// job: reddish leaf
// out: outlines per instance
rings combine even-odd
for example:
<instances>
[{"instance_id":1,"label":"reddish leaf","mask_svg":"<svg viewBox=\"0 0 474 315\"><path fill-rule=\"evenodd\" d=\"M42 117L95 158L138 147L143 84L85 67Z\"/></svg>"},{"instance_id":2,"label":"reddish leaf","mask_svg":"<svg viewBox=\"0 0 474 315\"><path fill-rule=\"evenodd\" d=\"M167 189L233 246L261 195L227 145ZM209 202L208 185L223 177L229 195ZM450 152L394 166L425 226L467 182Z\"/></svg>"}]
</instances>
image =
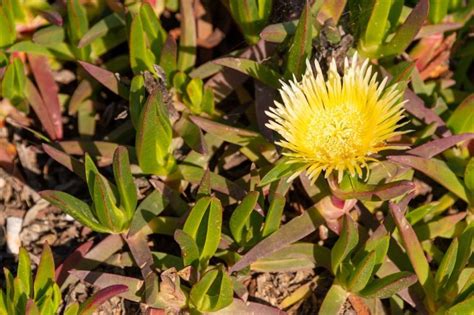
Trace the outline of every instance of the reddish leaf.
<instances>
[{"instance_id":1,"label":"reddish leaf","mask_svg":"<svg viewBox=\"0 0 474 315\"><path fill-rule=\"evenodd\" d=\"M426 107L422 99L415 94L414 92L409 89L406 89L405 95L405 99L408 102L404 104L406 111L427 124L427 125L435 123L442 135L451 135L451 132L447 129L445 124L443 120L431 109Z\"/></svg>"},{"instance_id":2,"label":"reddish leaf","mask_svg":"<svg viewBox=\"0 0 474 315\"><path fill-rule=\"evenodd\" d=\"M69 105L68 112L70 115L74 115L78 110L81 104L87 99L92 96L92 94L94 90L93 85L89 80L85 79L79 83L77 87L73 93L69 102Z\"/></svg>"},{"instance_id":3,"label":"reddish leaf","mask_svg":"<svg viewBox=\"0 0 474 315\"><path fill-rule=\"evenodd\" d=\"M93 77L103 85L116 94L127 100L129 99L129 92L127 88L120 82L116 75L108 70L102 68L83 61L78 61L79 64Z\"/></svg>"},{"instance_id":4,"label":"reddish leaf","mask_svg":"<svg viewBox=\"0 0 474 315\"><path fill-rule=\"evenodd\" d=\"M42 97L44 104L44 109L51 120L54 128L55 136L53 139L61 139L63 135L61 116L61 109L58 96L59 88L54 79L47 58L43 56L28 54L29 64Z\"/></svg>"},{"instance_id":5,"label":"reddish leaf","mask_svg":"<svg viewBox=\"0 0 474 315\"><path fill-rule=\"evenodd\" d=\"M49 136L53 140L57 139L56 127L54 122L52 118L49 114L46 108L47 108L38 90L34 84L30 80L26 80L26 96L31 106L35 112L43 127Z\"/></svg>"},{"instance_id":6,"label":"reddish leaf","mask_svg":"<svg viewBox=\"0 0 474 315\"><path fill-rule=\"evenodd\" d=\"M455 135L442 138L434 140L407 151L407 153L415 155L426 158L431 158L441 153L455 145L460 142L466 141L467 140L474 139L474 133L464 133L466 134Z\"/></svg>"},{"instance_id":7,"label":"reddish leaf","mask_svg":"<svg viewBox=\"0 0 474 315\"><path fill-rule=\"evenodd\" d=\"M402 195L414 189L416 187L412 182L404 180L377 185L365 185L368 190L358 191L351 191L347 192L340 189L340 188L335 180L329 180L330 186L335 196L339 198L344 200L348 199L371 200L388 200Z\"/></svg>"},{"instance_id":8,"label":"reddish leaf","mask_svg":"<svg viewBox=\"0 0 474 315\"><path fill-rule=\"evenodd\" d=\"M79 176L84 180L86 180L84 170L84 164L76 159L61 151L47 144L42 145L44 151L53 159L65 167Z\"/></svg>"},{"instance_id":9,"label":"reddish leaf","mask_svg":"<svg viewBox=\"0 0 474 315\"><path fill-rule=\"evenodd\" d=\"M102 289L96 293L88 299L82 304L80 310L79 315L88 315L93 313L98 307L109 299L115 296L123 293L129 290L126 285L118 284L117 285L113 285Z\"/></svg>"},{"instance_id":10,"label":"reddish leaf","mask_svg":"<svg viewBox=\"0 0 474 315\"><path fill-rule=\"evenodd\" d=\"M92 240L82 244L78 247L65 259L63 263L56 268L55 274L55 278L57 285L61 286L69 275L69 270L73 269L84 257L84 256L92 247L94 242Z\"/></svg>"},{"instance_id":11,"label":"reddish leaf","mask_svg":"<svg viewBox=\"0 0 474 315\"><path fill-rule=\"evenodd\" d=\"M62 16L58 12L51 10L39 10L39 14L49 22L58 26L62 26L63 24L63 20Z\"/></svg>"},{"instance_id":12,"label":"reddish leaf","mask_svg":"<svg viewBox=\"0 0 474 315\"><path fill-rule=\"evenodd\" d=\"M297 241L315 231L324 221L316 207L311 207L304 212L301 216L295 218L286 224L280 227L281 228L263 240L246 253L230 270L230 272L238 271L246 267L257 260L273 253L287 246L292 243Z\"/></svg>"},{"instance_id":13,"label":"reddish leaf","mask_svg":"<svg viewBox=\"0 0 474 315\"><path fill-rule=\"evenodd\" d=\"M83 280L101 289L116 285L124 285L128 287L128 291L121 293L120 296L126 299L136 302L140 302L141 298L138 292L143 285L143 281L130 277L107 273L97 272L82 270L71 270L69 273L78 279Z\"/></svg>"}]
</instances>

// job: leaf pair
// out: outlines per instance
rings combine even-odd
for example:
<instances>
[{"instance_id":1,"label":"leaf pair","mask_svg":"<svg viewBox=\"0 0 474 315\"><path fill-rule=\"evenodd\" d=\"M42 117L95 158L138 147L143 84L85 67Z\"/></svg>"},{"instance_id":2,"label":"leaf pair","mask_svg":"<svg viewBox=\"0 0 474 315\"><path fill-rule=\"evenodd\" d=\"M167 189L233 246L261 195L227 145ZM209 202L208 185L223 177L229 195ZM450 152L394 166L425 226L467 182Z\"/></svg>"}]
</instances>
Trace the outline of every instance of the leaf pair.
<instances>
[{"instance_id":1,"label":"leaf pair","mask_svg":"<svg viewBox=\"0 0 474 315\"><path fill-rule=\"evenodd\" d=\"M98 232L113 233L120 233L128 229L137 204L137 197L136 190L131 172L127 150L123 147L118 147L114 153L113 166L116 186L110 183L98 170L89 156L86 154L85 163L85 175L89 191L93 201L92 207L90 207L84 202L66 193L58 191L44 191L41 193L42 197L57 206L83 224Z\"/></svg>"}]
</instances>

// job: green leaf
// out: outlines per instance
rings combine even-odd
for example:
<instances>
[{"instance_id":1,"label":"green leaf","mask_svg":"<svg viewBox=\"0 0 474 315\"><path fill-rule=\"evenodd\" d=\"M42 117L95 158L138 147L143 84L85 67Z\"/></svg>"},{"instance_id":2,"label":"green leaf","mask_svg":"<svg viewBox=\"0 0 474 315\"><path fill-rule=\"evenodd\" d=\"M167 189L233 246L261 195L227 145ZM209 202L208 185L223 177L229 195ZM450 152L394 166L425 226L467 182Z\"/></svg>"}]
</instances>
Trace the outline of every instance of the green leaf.
<instances>
[{"instance_id":1,"label":"green leaf","mask_svg":"<svg viewBox=\"0 0 474 315\"><path fill-rule=\"evenodd\" d=\"M456 108L449 118L447 122L447 126L456 134L468 133L469 132L474 132L474 124L472 123L474 120L474 94L471 94L463 100L461 104L458 106Z\"/></svg>"},{"instance_id":2,"label":"green leaf","mask_svg":"<svg viewBox=\"0 0 474 315\"><path fill-rule=\"evenodd\" d=\"M82 38L87 32L89 27L88 22L86 11L83 5L77 0L67 0L68 33L69 39L72 45L72 49L77 57L82 60L90 60L90 47L78 48L77 47L79 43Z\"/></svg>"},{"instance_id":3,"label":"green leaf","mask_svg":"<svg viewBox=\"0 0 474 315\"><path fill-rule=\"evenodd\" d=\"M64 315L78 315L79 313L79 304L78 302L74 302L74 303L68 305L65 310L64 313Z\"/></svg>"},{"instance_id":4,"label":"green leaf","mask_svg":"<svg viewBox=\"0 0 474 315\"><path fill-rule=\"evenodd\" d=\"M186 104L191 110L193 113L200 114L202 111L201 105L202 101L203 93L203 81L198 78L194 78L187 84L186 89L186 97L184 100Z\"/></svg>"},{"instance_id":5,"label":"green leaf","mask_svg":"<svg viewBox=\"0 0 474 315\"><path fill-rule=\"evenodd\" d=\"M442 289L447 282L454 268L456 262L456 258L458 249L458 239L454 239L449 247L447 251L444 255L442 260L436 273L435 278L436 289L439 290L438 292L439 293L441 292L440 289Z\"/></svg>"},{"instance_id":6,"label":"green leaf","mask_svg":"<svg viewBox=\"0 0 474 315\"><path fill-rule=\"evenodd\" d=\"M32 39L36 44L45 45L58 44L64 41L65 35L65 33L64 28L56 25L51 25L44 28L37 30L33 35Z\"/></svg>"},{"instance_id":7,"label":"green leaf","mask_svg":"<svg viewBox=\"0 0 474 315\"><path fill-rule=\"evenodd\" d=\"M417 278L414 274L407 272L400 272L389 275L383 278L372 281L366 288L358 293L367 298L376 298L383 299L388 298L392 296L398 292L412 285L417 282Z\"/></svg>"},{"instance_id":8,"label":"green leaf","mask_svg":"<svg viewBox=\"0 0 474 315\"><path fill-rule=\"evenodd\" d=\"M402 239L404 247L419 281L425 292L428 299L428 303L433 303L434 296L433 291L434 285L434 281L432 277L431 272L422 247L415 232L412 227L404 216L399 206L391 203L390 206L390 212L395 222Z\"/></svg>"},{"instance_id":9,"label":"green leaf","mask_svg":"<svg viewBox=\"0 0 474 315\"><path fill-rule=\"evenodd\" d=\"M36 275L34 282L34 293L35 301L37 301L43 297L52 287L54 279L55 273L54 261L53 257L52 252L47 242L45 242L43 247L43 251L41 256Z\"/></svg>"},{"instance_id":10,"label":"green leaf","mask_svg":"<svg viewBox=\"0 0 474 315\"><path fill-rule=\"evenodd\" d=\"M32 53L42 55L49 57L56 58L62 60L67 60L72 61L76 60L73 51L70 46L65 43L54 44L50 46L44 46L34 43L29 40L24 40L13 45L9 48L9 52L21 52Z\"/></svg>"},{"instance_id":11,"label":"green leaf","mask_svg":"<svg viewBox=\"0 0 474 315\"><path fill-rule=\"evenodd\" d=\"M23 63L20 58L14 58L12 63L8 65L5 71L4 76L2 82L2 93L5 98L9 99L12 104L20 108L20 110L26 111L27 109L24 104L25 94L25 89L26 77Z\"/></svg>"},{"instance_id":12,"label":"green leaf","mask_svg":"<svg viewBox=\"0 0 474 315\"><path fill-rule=\"evenodd\" d=\"M127 221L130 221L134 215L137 204L137 194L135 185L131 171L130 166L129 158L127 148L120 146L115 150L113 162L113 167L116 185L119 193L120 199L120 206L125 210Z\"/></svg>"},{"instance_id":13,"label":"green leaf","mask_svg":"<svg viewBox=\"0 0 474 315\"><path fill-rule=\"evenodd\" d=\"M259 192L253 191L248 194L237 207L233 212L229 222L230 230L235 241L239 244L243 244L245 240L244 229L246 225L250 219L250 217L254 210L258 202Z\"/></svg>"},{"instance_id":14,"label":"green leaf","mask_svg":"<svg viewBox=\"0 0 474 315\"><path fill-rule=\"evenodd\" d=\"M297 28L288 53L288 57L285 72L285 78L291 78L294 74L298 80L300 79L305 69L305 63L311 53L312 41L312 17L309 3L307 1L305 7L302 13Z\"/></svg>"},{"instance_id":15,"label":"green leaf","mask_svg":"<svg viewBox=\"0 0 474 315\"><path fill-rule=\"evenodd\" d=\"M213 197L204 197L198 201L191 211L183 227L183 231L190 235L195 241L200 251L200 264L202 269L205 269L210 258L213 256L217 249L221 238L222 216L222 207L220 201Z\"/></svg>"},{"instance_id":16,"label":"green leaf","mask_svg":"<svg viewBox=\"0 0 474 315\"><path fill-rule=\"evenodd\" d=\"M429 159L406 155L401 155L399 156L390 156L389 159L404 165L409 166L423 173L443 186L465 201L467 201L466 189L461 181L443 160L433 158Z\"/></svg>"},{"instance_id":17,"label":"green leaf","mask_svg":"<svg viewBox=\"0 0 474 315\"><path fill-rule=\"evenodd\" d=\"M264 227L263 226L262 237L264 238L278 230L281 224L282 216L286 201L286 198L282 195L278 193L275 193L271 202L267 214L266 212Z\"/></svg>"},{"instance_id":18,"label":"green leaf","mask_svg":"<svg viewBox=\"0 0 474 315\"><path fill-rule=\"evenodd\" d=\"M199 259L199 250L196 243L192 237L184 231L180 230L176 230L174 234L174 238L179 245L181 250L181 254L183 261L183 266L192 266L196 268L198 267Z\"/></svg>"},{"instance_id":19,"label":"green leaf","mask_svg":"<svg viewBox=\"0 0 474 315\"><path fill-rule=\"evenodd\" d=\"M474 308L474 295L472 295L465 300L459 303L448 309L449 310L445 313L448 315L462 315L471 313Z\"/></svg>"},{"instance_id":20,"label":"green leaf","mask_svg":"<svg viewBox=\"0 0 474 315\"><path fill-rule=\"evenodd\" d=\"M160 61L159 64L165 72L169 82L173 74L177 69L177 46L176 42L172 36L168 36L161 51Z\"/></svg>"},{"instance_id":21,"label":"green leaf","mask_svg":"<svg viewBox=\"0 0 474 315\"><path fill-rule=\"evenodd\" d=\"M78 44L78 48L82 48L88 45L97 39L102 37L111 32L126 25L124 18L120 14L116 13L112 13L99 21L88 30L83 36L80 40Z\"/></svg>"},{"instance_id":22,"label":"green leaf","mask_svg":"<svg viewBox=\"0 0 474 315\"><path fill-rule=\"evenodd\" d=\"M174 160L170 153L171 148L172 132L171 124L169 120L166 107L163 101L161 92L156 88L150 96L149 96L141 113L136 136L136 151L139 165L143 172L152 174L161 175L167 174L171 171L175 164Z\"/></svg>"},{"instance_id":23,"label":"green leaf","mask_svg":"<svg viewBox=\"0 0 474 315\"><path fill-rule=\"evenodd\" d=\"M261 63L259 63L253 60L241 58L225 57L227 58L221 58L213 61L213 63L231 68L252 77L273 88L278 89L281 85L279 81L281 75L272 69Z\"/></svg>"},{"instance_id":24,"label":"green leaf","mask_svg":"<svg viewBox=\"0 0 474 315\"><path fill-rule=\"evenodd\" d=\"M326 295L319 311L319 314L340 314L342 308L349 294L344 288L337 284L333 283Z\"/></svg>"},{"instance_id":25,"label":"green leaf","mask_svg":"<svg viewBox=\"0 0 474 315\"><path fill-rule=\"evenodd\" d=\"M40 193L42 197L52 204L56 206L71 216L82 224L90 228L95 231L100 232L108 232L108 230L99 223L92 212L90 208L87 204L71 195L63 192L57 191L47 190Z\"/></svg>"},{"instance_id":26,"label":"green leaf","mask_svg":"<svg viewBox=\"0 0 474 315\"><path fill-rule=\"evenodd\" d=\"M431 23L436 24L437 24L443 20L447 13L450 0L430 0L429 3L430 3L429 8L429 19Z\"/></svg>"},{"instance_id":27,"label":"green leaf","mask_svg":"<svg viewBox=\"0 0 474 315\"><path fill-rule=\"evenodd\" d=\"M126 224L128 223L124 212L116 206L116 198L107 180L101 174L97 174L94 179L93 192L92 196L94 203L94 207L96 215L100 223L111 231L118 233L122 232L123 230L127 228Z\"/></svg>"},{"instance_id":28,"label":"green leaf","mask_svg":"<svg viewBox=\"0 0 474 315\"><path fill-rule=\"evenodd\" d=\"M9 9L4 6L0 6L0 48L8 46L14 43L16 36L15 22L11 17L9 13Z\"/></svg>"},{"instance_id":29,"label":"green leaf","mask_svg":"<svg viewBox=\"0 0 474 315\"><path fill-rule=\"evenodd\" d=\"M372 10L371 14L363 39L361 43L363 50L369 55L373 54L377 51L385 36L387 30L388 22L389 24L388 18L391 7L392 1L380 0L375 0Z\"/></svg>"},{"instance_id":30,"label":"green leaf","mask_svg":"<svg viewBox=\"0 0 474 315\"><path fill-rule=\"evenodd\" d=\"M150 48L152 52L155 57L155 63L158 64L161 53L161 51L166 39L166 32L161 25L159 20L151 5L145 1L140 8L140 13L143 29L147 36L148 40L150 44Z\"/></svg>"},{"instance_id":31,"label":"green leaf","mask_svg":"<svg viewBox=\"0 0 474 315\"><path fill-rule=\"evenodd\" d=\"M178 69L185 72L194 66L196 58L196 24L192 2L185 0L180 0L181 26L181 31L179 47L178 64Z\"/></svg>"},{"instance_id":32,"label":"green leaf","mask_svg":"<svg viewBox=\"0 0 474 315\"><path fill-rule=\"evenodd\" d=\"M27 296L31 298L33 297L33 282L31 266L31 262L27 251L21 246L18 259L18 265L17 276L20 280L22 284L23 289Z\"/></svg>"},{"instance_id":33,"label":"green leaf","mask_svg":"<svg viewBox=\"0 0 474 315\"><path fill-rule=\"evenodd\" d=\"M204 274L204 275L192 288L190 294L191 302L199 312L215 312L231 304L233 300L233 286L231 278L224 272L220 269L213 269Z\"/></svg>"},{"instance_id":34,"label":"green leaf","mask_svg":"<svg viewBox=\"0 0 474 315\"><path fill-rule=\"evenodd\" d=\"M86 153L85 156L84 160L84 164L86 179L90 196L93 197L94 193L95 178L100 174L95 164L88 153Z\"/></svg>"},{"instance_id":35,"label":"green leaf","mask_svg":"<svg viewBox=\"0 0 474 315\"><path fill-rule=\"evenodd\" d=\"M280 159L274 167L267 173L265 175L259 183L259 187L262 187L272 182L280 179L280 178L301 173L306 167L306 164L300 163L289 163L288 159L284 157Z\"/></svg>"},{"instance_id":36,"label":"green leaf","mask_svg":"<svg viewBox=\"0 0 474 315\"><path fill-rule=\"evenodd\" d=\"M373 273L376 261L376 252L371 252L362 259L360 263L355 266L355 269L348 283L348 290L351 292L358 292L365 288L365 287L371 278Z\"/></svg>"},{"instance_id":37,"label":"green leaf","mask_svg":"<svg viewBox=\"0 0 474 315\"><path fill-rule=\"evenodd\" d=\"M139 74L134 76L131 82L129 98L130 114L131 119L133 124L136 129L139 124L140 115L146 101L146 90L144 84L144 80L143 75Z\"/></svg>"},{"instance_id":38,"label":"green leaf","mask_svg":"<svg viewBox=\"0 0 474 315\"><path fill-rule=\"evenodd\" d=\"M133 18L130 29L129 46L130 64L134 74L137 75L142 71L146 71L154 72L152 62L152 55L149 51L146 45L146 40L140 13Z\"/></svg>"},{"instance_id":39,"label":"green leaf","mask_svg":"<svg viewBox=\"0 0 474 315\"><path fill-rule=\"evenodd\" d=\"M251 270L259 272L293 272L303 270L312 269L316 267L322 267L330 269L330 250L319 245L311 243L298 242L289 245L281 249L254 262L250 266Z\"/></svg>"},{"instance_id":40,"label":"green leaf","mask_svg":"<svg viewBox=\"0 0 474 315\"><path fill-rule=\"evenodd\" d=\"M359 239L357 227L357 223L353 221L352 217L346 214L344 217L342 231L339 237L331 251L331 266L332 272L336 275L340 269L341 265L344 260L353 250L357 246Z\"/></svg>"},{"instance_id":41,"label":"green leaf","mask_svg":"<svg viewBox=\"0 0 474 315\"><path fill-rule=\"evenodd\" d=\"M464 183L467 189L468 197L468 199L472 205L474 202L474 157L471 157L465 169L464 176Z\"/></svg>"}]
</instances>

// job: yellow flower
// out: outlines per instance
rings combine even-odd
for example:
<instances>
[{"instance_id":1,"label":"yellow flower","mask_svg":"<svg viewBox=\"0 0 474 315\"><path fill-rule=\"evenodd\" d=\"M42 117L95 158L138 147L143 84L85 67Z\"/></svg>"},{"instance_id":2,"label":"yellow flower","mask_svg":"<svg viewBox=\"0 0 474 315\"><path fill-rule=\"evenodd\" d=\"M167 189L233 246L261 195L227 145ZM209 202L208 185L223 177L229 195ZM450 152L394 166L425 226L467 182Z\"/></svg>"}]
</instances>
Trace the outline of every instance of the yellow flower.
<instances>
[{"instance_id":1,"label":"yellow flower","mask_svg":"<svg viewBox=\"0 0 474 315\"><path fill-rule=\"evenodd\" d=\"M386 144L389 139L404 132L396 130L402 125L400 121L404 112L401 89L394 85L386 88L387 77L380 84L367 59L360 66L356 53L350 62L346 57L344 64L344 74L342 79L337 70L335 59L331 62L327 78L325 79L319 64L315 60L316 75L307 60L307 70L300 83L295 78L287 84L283 82L280 92L283 103L275 102L275 106L265 113L271 118L267 127L277 132L283 138L275 143L283 148L283 155L287 157L289 162L303 165L295 172L294 177L305 170L311 180L315 181L321 172L325 171L326 178L336 170L340 181L345 170L353 176L357 174L361 178L363 168L367 168L369 162L378 160L373 156L383 150L399 149L403 147Z\"/></svg>"}]
</instances>

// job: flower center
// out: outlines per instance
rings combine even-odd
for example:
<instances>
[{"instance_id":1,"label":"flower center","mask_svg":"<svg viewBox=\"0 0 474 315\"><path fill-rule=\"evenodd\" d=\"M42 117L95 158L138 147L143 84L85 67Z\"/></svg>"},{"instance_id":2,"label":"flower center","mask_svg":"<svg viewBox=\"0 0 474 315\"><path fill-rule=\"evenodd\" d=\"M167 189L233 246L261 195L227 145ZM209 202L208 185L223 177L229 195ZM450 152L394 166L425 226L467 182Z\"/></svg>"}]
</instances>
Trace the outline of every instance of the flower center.
<instances>
[{"instance_id":1,"label":"flower center","mask_svg":"<svg viewBox=\"0 0 474 315\"><path fill-rule=\"evenodd\" d=\"M332 161L336 163L359 155L362 144L361 138L362 138L363 125L362 114L356 107L349 104L340 104L340 105L322 109L314 112L306 132L305 143L309 151L315 160Z\"/></svg>"}]
</instances>

